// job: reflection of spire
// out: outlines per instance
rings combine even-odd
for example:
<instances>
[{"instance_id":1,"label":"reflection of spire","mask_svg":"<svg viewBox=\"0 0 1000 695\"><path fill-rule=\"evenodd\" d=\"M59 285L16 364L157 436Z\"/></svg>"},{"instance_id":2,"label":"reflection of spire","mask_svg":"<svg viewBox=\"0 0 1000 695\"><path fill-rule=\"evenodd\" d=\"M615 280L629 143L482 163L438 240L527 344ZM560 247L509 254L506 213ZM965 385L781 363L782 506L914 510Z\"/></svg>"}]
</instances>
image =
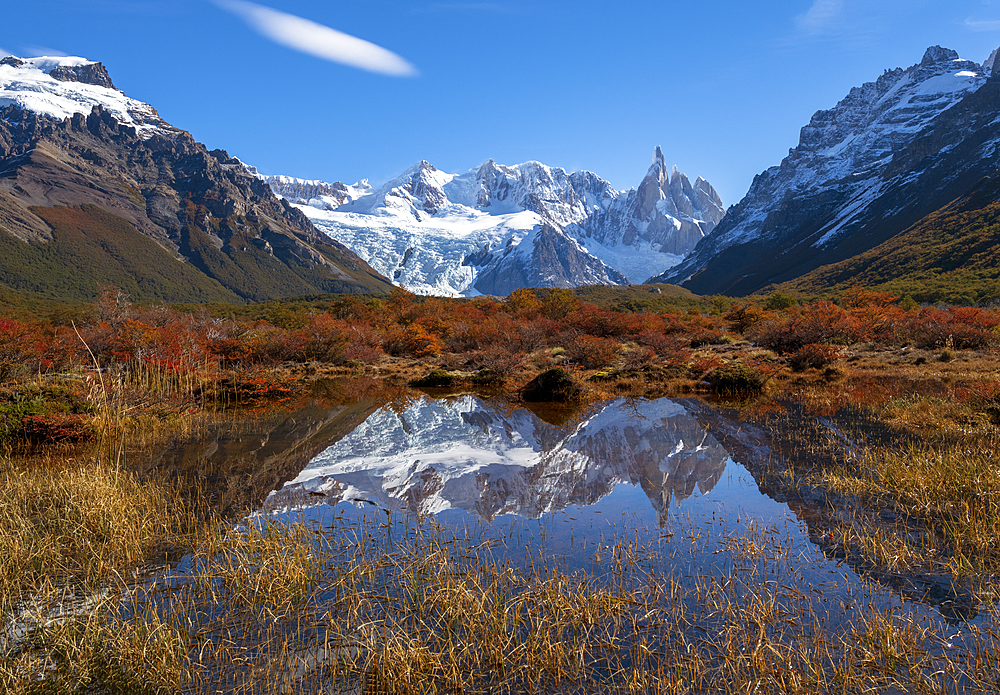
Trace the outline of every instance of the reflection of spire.
<instances>
[{"instance_id":1,"label":"reflection of spire","mask_svg":"<svg viewBox=\"0 0 1000 695\"><path fill-rule=\"evenodd\" d=\"M374 414L351 434L312 461L291 486L271 496L269 508L295 506L296 489L327 492L326 503L361 498L424 515L450 508L461 508L487 519L508 513L531 518L572 505L593 505L622 482L640 485L663 520L672 498L681 503L697 490L708 493L720 479L729 455L681 405L666 399L651 401L633 399L610 402L574 423L560 427L548 424L523 408L505 413L472 396L448 400L421 399L402 412L384 409Z\"/></svg>"}]
</instances>

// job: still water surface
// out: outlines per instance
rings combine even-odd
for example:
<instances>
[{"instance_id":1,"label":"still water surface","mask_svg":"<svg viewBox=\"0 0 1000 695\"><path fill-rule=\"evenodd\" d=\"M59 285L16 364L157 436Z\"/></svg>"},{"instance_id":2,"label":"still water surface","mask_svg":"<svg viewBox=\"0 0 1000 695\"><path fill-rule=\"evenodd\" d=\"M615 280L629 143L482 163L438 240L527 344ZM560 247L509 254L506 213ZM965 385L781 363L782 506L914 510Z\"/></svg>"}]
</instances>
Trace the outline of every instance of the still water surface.
<instances>
[{"instance_id":1,"label":"still water surface","mask_svg":"<svg viewBox=\"0 0 1000 695\"><path fill-rule=\"evenodd\" d=\"M826 619L836 621L850 613L844 608L860 603L892 611L915 611L928 618L939 618L938 611L903 599L834 558L829 558L810 540L807 526L788 505L762 494L752 474L715 438L705 404L686 401L625 399L600 404L557 425L530 411L470 395L439 399L425 395L407 402L374 408L360 423L313 457L291 480L270 493L253 519L305 523L319 527L382 525L386 528L432 523L455 535L481 539L496 559L514 565L555 561L564 571L581 571L593 576L622 569L613 554L629 548L629 565L644 572L697 581L751 571L759 581L815 593L818 605L837 605L839 610ZM740 435L727 432L725 440L761 450L752 433Z\"/></svg>"}]
</instances>

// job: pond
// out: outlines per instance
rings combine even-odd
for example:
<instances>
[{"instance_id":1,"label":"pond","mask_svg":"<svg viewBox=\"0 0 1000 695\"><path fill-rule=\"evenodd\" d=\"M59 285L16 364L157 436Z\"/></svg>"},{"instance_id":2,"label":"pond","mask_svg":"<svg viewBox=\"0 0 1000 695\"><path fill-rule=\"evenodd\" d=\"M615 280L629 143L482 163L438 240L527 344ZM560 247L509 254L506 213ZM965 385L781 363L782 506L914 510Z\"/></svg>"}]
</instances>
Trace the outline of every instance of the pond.
<instances>
[{"instance_id":1,"label":"pond","mask_svg":"<svg viewBox=\"0 0 1000 695\"><path fill-rule=\"evenodd\" d=\"M270 493L253 519L304 523L321 528L335 520L363 525L370 522L427 523L484 540L516 540L497 544L501 561L518 564L538 555L552 559L562 570L601 574L606 550L625 539L644 550L641 565L648 571L701 578L729 576L746 558L739 550L755 543L773 563L771 582L804 582L827 603L851 599L862 593L890 608L904 605L894 592L858 575L840 558L830 558L811 540L807 523L787 505L762 493L754 477L714 436L719 416L701 401L626 399L597 404L556 425L530 410L469 395L439 399L424 395L404 404L379 407L347 434L311 459L294 478ZM743 423L724 436L743 451L753 449L757 458L768 452L764 434ZM673 548L681 538L689 539L683 554ZM956 616L945 607L947 619L954 622Z\"/></svg>"},{"instance_id":2,"label":"pond","mask_svg":"<svg viewBox=\"0 0 1000 695\"><path fill-rule=\"evenodd\" d=\"M815 669L805 689L838 680L860 688L903 688L911 677L945 691L960 691L971 683L951 650L973 648L996 624L992 610L964 611L925 592L902 594L810 540L809 517L762 493L748 463L774 456L764 432L725 416L697 399L624 399L600 403L576 412L526 408L473 395L441 397L415 393L400 399L360 398L334 407L313 405L204 434L199 440L160 451L147 466L195 469L217 486L220 509L249 501L257 509L241 523L242 532L273 528L304 528L325 559L317 575L310 575L309 609L260 625L262 612L241 620L238 631L259 651L277 640L284 644L277 667L292 690L309 690L333 673L360 690L375 669L398 689L430 687L452 673L486 691L560 690L564 683L616 685L621 673L641 673L659 683L691 683L710 672L734 689L750 683L781 684L792 673ZM225 592L241 592L209 570L215 558L188 555L168 575L171 588L218 582L220 600L210 612L190 598L180 602L190 621L212 616L214 632L233 629ZM482 664L484 645L495 640L513 654L543 634L548 662L535 662L523 654L489 667ZM537 618L555 601L553 591L580 617L593 609L603 632L596 638L588 618ZM217 665L229 657L217 656L209 681L230 683L240 673ZM575 644L571 667L564 664L560 644Z\"/></svg>"}]
</instances>

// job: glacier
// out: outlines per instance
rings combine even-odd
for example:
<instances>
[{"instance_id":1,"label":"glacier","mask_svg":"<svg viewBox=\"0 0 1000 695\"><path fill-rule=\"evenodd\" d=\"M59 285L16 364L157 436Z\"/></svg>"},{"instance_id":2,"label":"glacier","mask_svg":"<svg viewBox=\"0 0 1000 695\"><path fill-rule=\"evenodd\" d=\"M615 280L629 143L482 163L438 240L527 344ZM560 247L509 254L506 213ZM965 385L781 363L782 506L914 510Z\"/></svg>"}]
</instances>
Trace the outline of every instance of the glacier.
<instances>
[{"instance_id":1,"label":"glacier","mask_svg":"<svg viewBox=\"0 0 1000 695\"><path fill-rule=\"evenodd\" d=\"M507 293L523 286L571 287L586 284L636 284L680 262L701 238L712 231L726 213L720 197L706 180L699 177L693 185L677 168L667 169L661 149L656 147L652 165L637 189L621 191L590 171L571 172L532 161L509 167L490 160L462 174L445 173L424 160L375 190L366 180L350 185L254 173L310 218L316 227L355 252L394 283L416 293L451 297Z\"/></svg>"}]
</instances>

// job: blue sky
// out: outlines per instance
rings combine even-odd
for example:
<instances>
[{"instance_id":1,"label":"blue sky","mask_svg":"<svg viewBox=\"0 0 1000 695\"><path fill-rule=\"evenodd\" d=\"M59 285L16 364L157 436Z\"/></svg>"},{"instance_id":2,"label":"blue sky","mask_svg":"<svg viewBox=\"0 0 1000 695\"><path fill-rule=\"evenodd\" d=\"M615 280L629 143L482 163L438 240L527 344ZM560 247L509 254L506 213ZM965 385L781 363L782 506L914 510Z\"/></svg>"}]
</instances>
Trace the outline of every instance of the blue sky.
<instances>
[{"instance_id":1,"label":"blue sky","mask_svg":"<svg viewBox=\"0 0 1000 695\"><path fill-rule=\"evenodd\" d=\"M423 158L445 171L462 172L491 157L504 165L533 159L570 170L591 169L621 189L639 184L656 145L690 177L701 175L714 184L727 204L737 203L759 171L778 163L797 142L799 129L817 109L831 107L854 86L875 79L886 69L918 63L928 45L940 44L980 63L1000 44L1000 0L790 0L762 3L711 0L608 3L589 0L478 0L330 2L311 0L261 0L261 5L323 25L387 49L380 73L297 50L248 21L247 4L229 0L34 0L7 4L0 33L0 49L17 55L70 54L104 62L117 86L131 96L153 104L167 120L213 148L223 148L264 172L350 182L366 177L379 184Z\"/></svg>"}]
</instances>

